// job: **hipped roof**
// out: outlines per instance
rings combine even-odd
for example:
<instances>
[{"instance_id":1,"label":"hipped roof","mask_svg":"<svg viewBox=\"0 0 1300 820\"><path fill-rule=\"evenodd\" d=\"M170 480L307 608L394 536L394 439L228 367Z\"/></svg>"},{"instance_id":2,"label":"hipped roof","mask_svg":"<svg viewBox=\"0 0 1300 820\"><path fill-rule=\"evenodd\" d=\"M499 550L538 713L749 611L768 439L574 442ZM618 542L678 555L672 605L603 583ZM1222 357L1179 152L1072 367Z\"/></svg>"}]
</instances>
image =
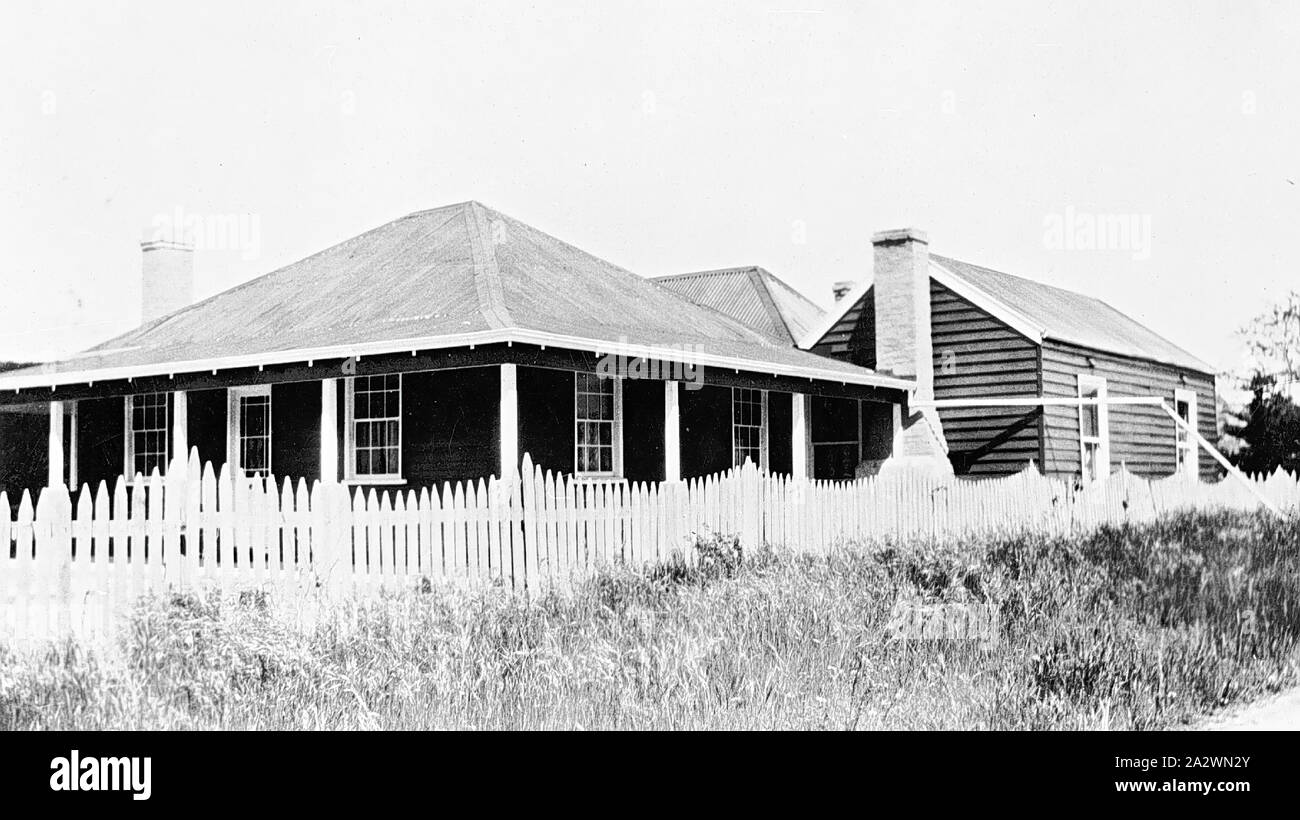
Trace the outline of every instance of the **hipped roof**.
<instances>
[{"instance_id":1,"label":"hipped roof","mask_svg":"<svg viewBox=\"0 0 1300 820\"><path fill-rule=\"evenodd\" d=\"M647 349L671 360L674 350L687 350L697 364L905 389L912 383L802 351L479 203L465 202L410 214L145 325L73 357L0 375L0 390L297 361L309 359L510 341L605 352Z\"/></svg>"}]
</instances>

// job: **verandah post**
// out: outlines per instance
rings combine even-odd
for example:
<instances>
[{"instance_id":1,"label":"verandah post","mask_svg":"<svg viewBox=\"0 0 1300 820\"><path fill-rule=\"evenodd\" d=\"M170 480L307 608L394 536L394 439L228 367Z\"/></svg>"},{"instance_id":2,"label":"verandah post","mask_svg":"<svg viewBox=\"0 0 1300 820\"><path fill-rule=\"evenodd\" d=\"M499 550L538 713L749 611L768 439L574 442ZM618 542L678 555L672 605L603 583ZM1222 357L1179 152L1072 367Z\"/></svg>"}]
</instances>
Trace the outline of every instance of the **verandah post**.
<instances>
[{"instance_id":1,"label":"verandah post","mask_svg":"<svg viewBox=\"0 0 1300 820\"><path fill-rule=\"evenodd\" d=\"M185 391L179 390L173 392L172 420L172 439L171 444L172 464L179 458L179 463L184 470L188 462L188 410L187 395Z\"/></svg>"},{"instance_id":2,"label":"verandah post","mask_svg":"<svg viewBox=\"0 0 1300 820\"><path fill-rule=\"evenodd\" d=\"M518 417L517 366L509 363L500 365L500 398L499 475L504 479L508 479L520 467L518 444Z\"/></svg>"},{"instance_id":3,"label":"verandah post","mask_svg":"<svg viewBox=\"0 0 1300 820\"><path fill-rule=\"evenodd\" d=\"M46 487L51 487L64 484L64 449L63 445L64 427L64 403L60 401L50 401L49 407L48 468Z\"/></svg>"},{"instance_id":4,"label":"verandah post","mask_svg":"<svg viewBox=\"0 0 1300 820\"><path fill-rule=\"evenodd\" d=\"M664 436L665 481L676 482L681 480L681 459L679 394L680 382L670 380L664 382L665 409Z\"/></svg>"},{"instance_id":5,"label":"verandah post","mask_svg":"<svg viewBox=\"0 0 1300 820\"><path fill-rule=\"evenodd\" d=\"M798 481L806 480L810 472L811 453L808 418L808 396L794 392L792 396L792 426L791 430L792 478Z\"/></svg>"},{"instance_id":6,"label":"verandah post","mask_svg":"<svg viewBox=\"0 0 1300 820\"><path fill-rule=\"evenodd\" d=\"M337 378L326 378L321 381L320 446L320 476L322 484L329 485L337 483L338 477Z\"/></svg>"}]
</instances>

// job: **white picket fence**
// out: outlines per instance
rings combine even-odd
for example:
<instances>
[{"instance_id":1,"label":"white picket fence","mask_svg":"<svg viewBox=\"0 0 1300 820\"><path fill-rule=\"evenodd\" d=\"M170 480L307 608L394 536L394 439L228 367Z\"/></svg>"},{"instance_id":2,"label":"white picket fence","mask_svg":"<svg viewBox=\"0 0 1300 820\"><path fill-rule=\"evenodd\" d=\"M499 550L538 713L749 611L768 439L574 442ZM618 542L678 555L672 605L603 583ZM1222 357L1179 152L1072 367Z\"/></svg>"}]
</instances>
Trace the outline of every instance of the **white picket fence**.
<instances>
[{"instance_id":1,"label":"white picket fence","mask_svg":"<svg viewBox=\"0 0 1300 820\"><path fill-rule=\"evenodd\" d=\"M1151 482L1121 471L1100 485L1081 490L1031 469L1003 480L942 480L909 474L842 482L804 481L762 474L752 465L688 482L656 483L594 482L542 473L525 455L520 476L414 490L364 493L336 484L234 479L224 468L219 476L192 451L188 463L174 462L167 473L81 488L74 505L65 487L46 488L35 505L25 491L13 520L8 497L0 493L0 643L41 641L73 634L85 640L111 640L126 608L145 593L219 590L226 594L265 589L275 598L318 607L322 601L453 583L494 584L517 590L539 591L565 585L606 563L647 564L677 556L691 561L693 537L713 533L737 534L745 549L766 543L818 554L853 541L1023 531L1066 533L1112 522L1147 520L1182 507L1254 509L1260 502L1244 485L1230 478L1212 485L1176 477ZM1279 509L1300 509L1300 482L1281 471L1250 480Z\"/></svg>"}]
</instances>

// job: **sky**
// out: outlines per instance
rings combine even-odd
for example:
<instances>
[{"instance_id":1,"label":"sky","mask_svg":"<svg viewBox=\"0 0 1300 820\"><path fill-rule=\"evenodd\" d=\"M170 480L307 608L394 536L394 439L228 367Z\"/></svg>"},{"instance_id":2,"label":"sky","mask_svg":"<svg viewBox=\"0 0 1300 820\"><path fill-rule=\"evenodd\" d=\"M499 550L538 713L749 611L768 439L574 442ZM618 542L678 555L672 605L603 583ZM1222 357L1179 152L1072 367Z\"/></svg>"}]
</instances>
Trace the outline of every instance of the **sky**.
<instances>
[{"instance_id":1,"label":"sky","mask_svg":"<svg viewBox=\"0 0 1300 820\"><path fill-rule=\"evenodd\" d=\"M830 305L832 282L870 276L872 233L910 225L927 232L932 251L1099 297L1224 371L1240 368L1244 350L1236 331L1300 281L1300 4L1259 2L913 3L786 0L770 3L224 2L220 4L6 2L0 12L0 197L0 361L66 356L132 328L140 319L140 239L173 222L199 227L196 296L206 297L413 211L474 199L647 277L743 264L762 265L822 305Z\"/></svg>"}]
</instances>

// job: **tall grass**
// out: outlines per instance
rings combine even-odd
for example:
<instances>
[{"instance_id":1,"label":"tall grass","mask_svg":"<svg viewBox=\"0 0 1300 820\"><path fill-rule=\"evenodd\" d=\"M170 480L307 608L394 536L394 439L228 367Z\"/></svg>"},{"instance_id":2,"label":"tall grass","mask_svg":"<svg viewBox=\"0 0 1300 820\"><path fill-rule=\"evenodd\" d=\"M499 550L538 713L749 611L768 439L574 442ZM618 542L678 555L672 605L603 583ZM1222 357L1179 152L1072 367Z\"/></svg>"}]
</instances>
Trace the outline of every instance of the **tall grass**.
<instances>
[{"instance_id":1,"label":"tall grass","mask_svg":"<svg viewBox=\"0 0 1300 820\"><path fill-rule=\"evenodd\" d=\"M795 556L776 549L747 554L731 541L705 542L697 569L668 564L640 573L611 570L569 592L526 603L501 591L415 593L333 610L330 619L304 631L287 628L258 595L237 602L181 598L142 605L118 654L102 656L67 643L40 655L0 655L0 729L198 728L759 729L951 729L1158 728L1179 725L1217 707L1297 682L1296 648L1300 630L1300 525L1267 517L1225 513L1177 516L1143 528L1109 528L1075 539L1026 537L950 542L857 545L828 557ZM891 608L899 598L923 601L980 600L1000 611L1000 637L994 646L889 640L885 630Z\"/></svg>"}]
</instances>

